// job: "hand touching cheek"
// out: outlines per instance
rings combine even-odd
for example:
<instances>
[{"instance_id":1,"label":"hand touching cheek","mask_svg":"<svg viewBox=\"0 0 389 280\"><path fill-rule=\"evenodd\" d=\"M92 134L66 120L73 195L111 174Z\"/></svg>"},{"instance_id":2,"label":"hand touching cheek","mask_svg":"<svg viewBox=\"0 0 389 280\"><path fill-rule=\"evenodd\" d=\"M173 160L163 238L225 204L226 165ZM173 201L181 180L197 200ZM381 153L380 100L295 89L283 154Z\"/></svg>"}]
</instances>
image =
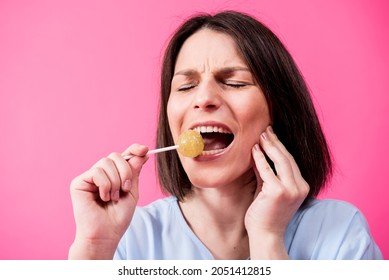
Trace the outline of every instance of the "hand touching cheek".
<instances>
[{"instance_id":1,"label":"hand touching cheek","mask_svg":"<svg viewBox=\"0 0 389 280\"><path fill-rule=\"evenodd\" d=\"M253 148L252 153L255 164L254 169L257 176L257 191L253 202L246 213L245 224L250 240L250 247L255 240L256 246L253 250L262 250L257 246L268 246L271 244L276 247L272 249L274 253L278 251L274 249L278 247L280 255L274 257L276 258L287 257L283 242L285 231L288 224L307 196L309 191L309 187L306 181L302 177L299 169L291 154L286 149L274 133L270 126L261 134L260 141L261 148L256 144ZM264 152L271 160L275 165L276 175L267 161ZM251 251L252 259L254 253ZM262 254L261 258L266 256Z\"/></svg>"}]
</instances>

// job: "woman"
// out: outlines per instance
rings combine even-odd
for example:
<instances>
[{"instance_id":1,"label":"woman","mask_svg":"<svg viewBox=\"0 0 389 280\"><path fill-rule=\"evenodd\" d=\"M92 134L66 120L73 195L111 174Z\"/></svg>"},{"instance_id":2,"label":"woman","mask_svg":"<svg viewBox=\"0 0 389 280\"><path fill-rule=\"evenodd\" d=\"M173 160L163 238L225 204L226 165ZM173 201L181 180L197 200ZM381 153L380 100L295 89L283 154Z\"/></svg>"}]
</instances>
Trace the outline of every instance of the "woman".
<instances>
[{"instance_id":1,"label":"woman","mask_svg":"<svg viewBox=\"0 0 389 280\"><path fill-rule=\"evenodd\" d=\"M157 147L172 146L182 132L191 129L201 132L206 150L197 158L186 158L174 152L161 153L157 158L159 179L165 192L172 195L142 208L136 206L138 199L138 178L142 167L148 159L146 146L132 145L122 154L114 153L96 163L93 167L72 181L71 190L77 228L75 240L69 252L69 258L83 258L106 259L115 258L138 259L381 259L381 253L371 237L366 221L360 212L351 205L338 201L320 201L315 198L329 179L332 169L331 157L306 85L293 60L278 38L260 22L245 14L234 12L222 12L215 15L199 15L188 20L176 31L167 48L162 66L160 111L157 135ZM128 162L122 157L129 154L134 155Z\"/></svg>"}]
</instances>

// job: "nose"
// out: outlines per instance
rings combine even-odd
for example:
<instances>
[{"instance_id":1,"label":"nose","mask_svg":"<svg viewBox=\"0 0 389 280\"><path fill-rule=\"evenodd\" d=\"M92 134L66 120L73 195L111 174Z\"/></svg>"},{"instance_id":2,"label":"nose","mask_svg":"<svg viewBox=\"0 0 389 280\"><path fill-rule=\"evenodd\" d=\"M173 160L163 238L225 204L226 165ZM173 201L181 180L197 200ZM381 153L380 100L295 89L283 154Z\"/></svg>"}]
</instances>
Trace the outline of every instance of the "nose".
<instances>
[{"instance_id":1,"label":"nose","mask_svg":"<svg viewBox=\"0 0 389 280\"><path fill-rule=\"evenodd\" d=\"M204 81L200 84L196 93L194 97L193 106L195 109L200 110L209 111L216 110L220 107L222 103L222 99L220 89L216 81L215 81L209 80L211 81Z\"/></svg>"}]
</instances>

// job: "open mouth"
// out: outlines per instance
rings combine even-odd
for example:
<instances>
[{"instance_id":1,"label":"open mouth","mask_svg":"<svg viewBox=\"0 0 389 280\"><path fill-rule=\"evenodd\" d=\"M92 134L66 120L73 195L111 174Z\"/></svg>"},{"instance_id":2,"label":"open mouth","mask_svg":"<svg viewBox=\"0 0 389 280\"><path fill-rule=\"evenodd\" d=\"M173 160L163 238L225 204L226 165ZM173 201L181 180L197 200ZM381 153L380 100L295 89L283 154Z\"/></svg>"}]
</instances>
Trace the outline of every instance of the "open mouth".
<instances>
[{"instance_id":1,"label":"open mouth","mask_svg":"<svg viewBox=\"0 0 389 280\"><path fill-rule=\"evenodd\" d=\"M204 149L201 155L211 155L220 153L224 150L231 144L234 139L234 134L230 131L225 128L216 126L200 126L192 129L200 133L204 141Z\"/></svg>"}]
</instances>

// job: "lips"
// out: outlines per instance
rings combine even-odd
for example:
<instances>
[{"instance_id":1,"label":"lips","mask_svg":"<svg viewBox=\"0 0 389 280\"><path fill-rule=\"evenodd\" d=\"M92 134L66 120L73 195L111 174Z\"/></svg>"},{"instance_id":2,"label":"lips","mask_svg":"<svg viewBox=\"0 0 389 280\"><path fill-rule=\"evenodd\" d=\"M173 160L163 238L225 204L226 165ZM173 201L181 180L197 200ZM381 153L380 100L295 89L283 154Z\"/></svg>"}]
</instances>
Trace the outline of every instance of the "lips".
<instances>
[{"instance_id":1,"label":"lips","mask_svg":"<svg viewBox=\"0 0 389 280\"><path fill-rule=\"evenodd\" d=\"M222 124L210 124L206 125L197 125L190 128L198 132L202 135L204 142L204 150L201 156L206 156L218 154L222 152L232 143L234 139L234 135L230 129L226 126Z\"/></svg>"}]
</instances>

